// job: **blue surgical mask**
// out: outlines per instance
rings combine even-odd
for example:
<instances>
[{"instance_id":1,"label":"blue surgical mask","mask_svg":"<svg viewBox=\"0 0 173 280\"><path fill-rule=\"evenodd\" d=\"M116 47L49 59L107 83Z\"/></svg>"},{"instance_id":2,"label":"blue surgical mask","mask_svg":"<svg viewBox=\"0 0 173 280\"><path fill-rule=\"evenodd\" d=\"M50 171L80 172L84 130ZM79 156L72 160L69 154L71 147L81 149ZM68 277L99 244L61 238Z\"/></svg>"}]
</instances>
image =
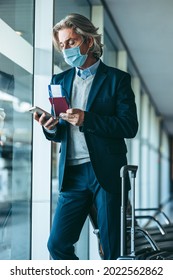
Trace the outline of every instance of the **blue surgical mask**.
<instances>
[{"instance_id":1,"label":"blue surgical mask","mask_svg":"<svg viewBox=\"0 0 173 280\"><path fill-rule=\"evenodd\" d=\"M62 51L64 59L66 63L73 67L81 67L85 62L88 56L87 52L85 55L81 54L80 50L80 46L75 47L66 49L65 49Z\"/></svg>"}]
</instances>

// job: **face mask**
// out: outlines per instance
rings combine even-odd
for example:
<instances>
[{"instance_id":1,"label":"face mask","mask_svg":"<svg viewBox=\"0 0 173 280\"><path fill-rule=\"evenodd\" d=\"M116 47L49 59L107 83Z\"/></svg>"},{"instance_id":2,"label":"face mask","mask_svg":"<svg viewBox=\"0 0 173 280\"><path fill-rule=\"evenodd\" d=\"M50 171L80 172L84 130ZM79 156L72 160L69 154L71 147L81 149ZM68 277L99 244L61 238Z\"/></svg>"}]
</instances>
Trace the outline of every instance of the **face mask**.
<instances>
[{"instance_id":1,"label":"face mask","mask_svg":"<svg viewBox=\"0 0 173 280\"><path fill-rule=\"evenodd\" d=\"M65 49L62 51L64 59L66 63L73 67L78 67L82 66L85 62L88 56L87 52L85 55L84 55L80 53L80 46L75 47L66 49Z\"/></svg>"}]
</instances>

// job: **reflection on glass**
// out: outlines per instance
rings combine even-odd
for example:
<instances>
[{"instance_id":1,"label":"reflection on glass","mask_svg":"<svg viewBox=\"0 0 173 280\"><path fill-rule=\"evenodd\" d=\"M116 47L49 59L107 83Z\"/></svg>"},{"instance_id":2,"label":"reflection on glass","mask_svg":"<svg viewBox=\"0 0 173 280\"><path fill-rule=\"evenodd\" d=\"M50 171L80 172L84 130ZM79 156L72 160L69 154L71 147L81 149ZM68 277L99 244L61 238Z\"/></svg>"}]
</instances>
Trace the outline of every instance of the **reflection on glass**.
<instances>
[{"instance_id":1,"label":"reflection on glass","mask_svg":"<svg viewBox=\"0 0 173 280\"><path fill-rule=\"evenodd\" d=\"M33 0L0 0L0 18L6 23L20 36L21 36L27 41L31 44L33 44L33 36L32 31L33 19L32 14L33 16Z\"/></svg>"},{"instance_id":2,"label":"reflection on glass","mask_svg":"<svg viewBox=\"0 0 173 280\"><path fill-rule=\"evenodd\" d=\"M16 66L16 71L13 75L0 71L0 94L1 106L4 110L6 114L5 122L1 137L3 144L0 148L0 212L0 259L28 259L30 252L30 215L31 169L31 122L30 115L25 112L25 105L31 103L32 78L30 74L24 73L25 71ZM1 55L0 62L4 59ZM24 84L24 78L21 77L26 75ZM7 64L10 63L6 57Z\"/></svg>"},{"instance_id":3,"label":"reflection on glass","mask_svg":"<svg viewBox=\"0 0 173 280\"><path fill-rule=\"evenodd\" d=\"M4 127L0 130L1 137L0 154L0 260L19 259L30 259L31 221L30 219L31 215L31 147L32 125L32 116L25 111L32 105L32 74L28 72L2 54L0 54L0 108L4 109L6 115L4 123ZM21 31L24 39L31 43L33 40L33 1L20 0L12 1L1 0L0 3L0 15L2 20L12 28L14 32ZM4 37L3 40L7 43L9 38ZM15 51L15 44L13 47ZM22 57L22 48L21 55Z\"/></svg>"},{"instance_id":4,"label":"reflection on glass","mask_svg":"<svg viewBox=\"0 0 173 280\"><path fill-rule=\"evenodd\" d=\"M31 116L25 112L25 106L31 104L32 76L15 65L16 70L13 75L0 71L0 107L4 109L6 115L4 127L1 133L1 137L3 144L0 148L0 259L30 259L30 209L31 187ZM5 59L7 64L11 64L11 62L1 56L0 61Z\"/></svg>"}]
</instances>

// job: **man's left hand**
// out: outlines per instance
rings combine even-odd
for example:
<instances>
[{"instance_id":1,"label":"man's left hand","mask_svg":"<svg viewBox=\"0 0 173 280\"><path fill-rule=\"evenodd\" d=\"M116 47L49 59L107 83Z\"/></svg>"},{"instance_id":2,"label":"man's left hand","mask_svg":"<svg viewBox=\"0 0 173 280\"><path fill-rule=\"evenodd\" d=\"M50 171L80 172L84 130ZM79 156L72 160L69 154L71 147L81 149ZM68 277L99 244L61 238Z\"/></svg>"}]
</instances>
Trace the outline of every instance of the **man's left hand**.
<instances>
[{"instance_id":1,"label":"man's left hand","mask_svg":"<svg viewBox=\"0 0 173 280\"><path fill-rule=\"evenodd\" d=\"M65 120L71 124L75 126L81 126L83 124L84 118L84 111L81 110L76 108L71 108L67 110L66 113L61 113L60 116L63 120Z\"/></svg>"}]
</instances>

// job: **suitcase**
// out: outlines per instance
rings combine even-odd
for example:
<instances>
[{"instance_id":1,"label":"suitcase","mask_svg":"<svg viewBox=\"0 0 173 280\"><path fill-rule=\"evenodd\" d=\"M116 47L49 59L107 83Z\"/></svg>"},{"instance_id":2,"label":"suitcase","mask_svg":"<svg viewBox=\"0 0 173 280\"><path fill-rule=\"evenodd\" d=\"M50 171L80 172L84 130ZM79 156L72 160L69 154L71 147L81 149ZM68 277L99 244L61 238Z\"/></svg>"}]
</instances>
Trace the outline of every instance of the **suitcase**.
<instances>
[{"instance_id":1,"label":"suitcase","mask_svg":"<svg viewBox=\"0 0 173 280\"><path fill-rule=\"evenodd\" d=\"M134 165L127 165L122 167L120 171L120 175L122 182L122 187L121 192L122 190L121 213L121 236L120 251L120 255L119 260L126 260L145 259L149 259L153 256L154 259L161 259L161 251L159 247L156 243L152 238L149 233L136 224L135 213L135 182L138 166ZM130 220L131 224L126 228L126 218L127 212L126 214L125 195L125 179L128 174L130 175L131 183L131 215ZM135 241L136 239L136 235L141 235L141 239L139 243L145 242L143 246L135 246L137 245ZM129 240L131 242L126 242L126 237L128 234L130 235Z\"/></svg>"},{"instance_id":2,"label":"suitcase","mask_svg":"<svg viewBox=\"0 0 173 280\"><path fill-rule=\"evenodd\" d=\"M135 182L136 174L138 167L135 165L127 165L122 167L120 171L120 175L122 179L122 186L121 211L121 218L120 216L121 222L121 238L120 236L121 244L120 243L121 256L117 259L134 259L135 257L134 239L135 229L135 214L134 210L135 204ZM129 170L131 174L131 182L132 202L132 211L131 228L130 232L131 236L131 251L130 255L124 254L127 250L126 245L126 224L125 217L126 219L125 200L125 183L126 175L127 177ZM94 234L96 234L98 241L98 249L101 259L103 259L104 253L101 246L99 233L96 215L97 217L97 210L92 206L90 210L89 217L92 225L94 229Z\"/></svg>"},{"instance_id":3,"label":"suitcase","mask_svg":"<svg viewBox=\"0 0 173 280\"><path fill-rule=\"evenodd\" d=\"M119 260L124 259L122 260L129 259L135 259L135 180L138 167L139 166L133 165L126 165L121 168L120 173L121 180L122 184L121 189L122 194L121 201L121 218L120 216L121 222L121 230L120 234L121 238L120 243L120 255ZM130 174L131 180L131 217L130 236L130 253L127 254L127 245L126 236L127 232L126 225L126 214L125 195L125 180L128 175L129 174Z\"/></svg>"},{"instance_id":4,"label":"suitcase","mask_svg":"<svg viewBox=\"0 0 173 280\"><path fill-rule=\"evenodd\" d=\"M142 228L136 223L135 210L135 180L138 166L132 165L126 165L121 168L120 173L122 184L121 188L122 188L121 214L121 236L120 251L120 255L119 260L173 260L173 240L172 236L165 236L165 238L161 237L161 239L157 239L153 237L146 230ZM130 224L128 228L126 225L126 221L127 217L125 201L125 179L129 172L131 179L131 211ZM126 238L129 233L129 242L126 242ZM139 234L143 235L140 238Z\"/></svg>"}]
</instances>

